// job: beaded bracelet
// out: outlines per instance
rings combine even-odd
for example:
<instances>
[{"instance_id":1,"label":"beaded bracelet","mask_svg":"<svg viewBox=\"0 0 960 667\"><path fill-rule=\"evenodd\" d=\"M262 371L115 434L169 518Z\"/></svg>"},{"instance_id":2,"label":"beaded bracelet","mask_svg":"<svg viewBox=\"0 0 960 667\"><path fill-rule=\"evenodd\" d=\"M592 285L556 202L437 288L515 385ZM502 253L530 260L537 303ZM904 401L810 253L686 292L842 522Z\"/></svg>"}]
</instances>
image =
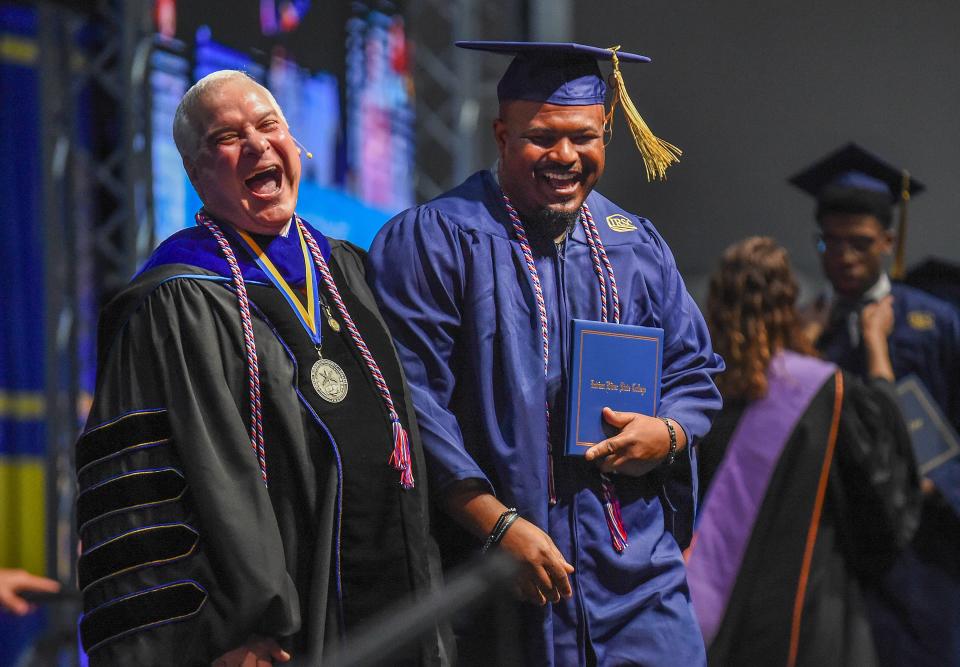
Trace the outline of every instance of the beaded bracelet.
<instances>
[{"instance_id":1,"label":"beaded bracelet","mask_svg":"<svg viewBox=\"0 0 960 667\"><path fill-rule=\"evenodd\" d=\"M507 508L499 517L494 527L481 548L481 553L485 552L492 546L499 544L508 528L520 517L516 508Z\"/></svg>"},{"instance_id":2,"label":"beaded bracelet","mask_svg":"<svg viewBox=\"0 0 960 667\"><path fill-rule=\"evenodd\" d=\"M665 417L658 417L666 426L668 430L670 442L669 447L669 451L665 461L665 466L671 466L674 462L676 457L677 443L677 438L675 428L669 419Z\"/></svg>"}]
</instances>

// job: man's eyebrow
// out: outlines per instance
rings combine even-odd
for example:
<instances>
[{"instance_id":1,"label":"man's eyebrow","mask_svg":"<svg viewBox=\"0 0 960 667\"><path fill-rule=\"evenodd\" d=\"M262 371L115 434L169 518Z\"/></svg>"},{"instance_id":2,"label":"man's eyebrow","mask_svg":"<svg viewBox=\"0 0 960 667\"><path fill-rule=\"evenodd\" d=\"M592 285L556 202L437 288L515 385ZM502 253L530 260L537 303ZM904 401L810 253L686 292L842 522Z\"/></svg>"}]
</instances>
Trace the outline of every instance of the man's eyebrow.
<instances>
[{"instance_id":1,"label":"man's eyebrow","mask_svg":"<svg viewBox=\"0 0 960 667\"><path fill-rule=\"evenodd\" d=\"M586 125L571 129L558 130L550 127L537 125L528 127L523 130L521 134L555 134L559 133L568 134L579 134L596 133L598 132L597 128L590 125Z\"/></svg>"}]
</instances>

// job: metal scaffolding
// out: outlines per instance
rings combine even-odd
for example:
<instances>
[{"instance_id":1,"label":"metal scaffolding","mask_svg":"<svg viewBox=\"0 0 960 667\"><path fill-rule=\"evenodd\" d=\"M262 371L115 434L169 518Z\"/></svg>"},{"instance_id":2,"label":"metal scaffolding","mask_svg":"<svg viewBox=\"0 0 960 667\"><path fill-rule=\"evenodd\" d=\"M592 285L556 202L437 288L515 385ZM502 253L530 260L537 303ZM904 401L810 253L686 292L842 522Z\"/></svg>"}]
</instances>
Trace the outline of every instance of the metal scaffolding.
<instances>
[{"instance_id":1,"label":"metal scaffolding","mask_svg":"<svg viewBox=\"0 0 960 667\"><path fill-rule=\"evenodd\" d=\"M81 13L57 4L38 4L38 69L41 83L42 177L40 212L45 242L44 262L45 344L45 412L47 459L48 574L64 582L75 581L76 533L72 518L76 487L72 448L86 411L85 374L92 362L93 329L100 304L128 281L135 268L138 246L149 242L151 203L147 66L152 37L151 0L100 0L93 13ZM51 606L48 633L37 649L35 664L46 664L60 645L75 645L77 606L67 604Z\"/></svg>"},{"instance_id":2,"label":"metal scaffolding","mask_svg":"<svg viewBox=\"0 0 960 667\"><path fill-rule=\"evenodd\" d=\"M425 201L460 183L475 170L492 165L496 155L490 124L496 112L496 85L508 61L497 57L482 57L454 46L454 41L475 39L568 41L572 33L572 0L408 0L406 15L411 39L414 44L414 78L416 87L417 147L415 183L417 201Z\"/></svg>"},{"instance_id":3,"label":"metal scaffolding","mask_svg":"<svg viewBox=\"0 0 960 667\"><path fill-rule=\"evenodd\" d=\"M406 14L411 38L414 44L414 78L416 87L417 149L415 184L417 201L426 201L462 181L473 171L492 162L495 154L487 125L481 121L481 113L496 110L496 83L500 74L492 60L454 47L453 42L462 39L522 39L526 32L526 0L410 0Z\"/></svg>"}]
</instances>

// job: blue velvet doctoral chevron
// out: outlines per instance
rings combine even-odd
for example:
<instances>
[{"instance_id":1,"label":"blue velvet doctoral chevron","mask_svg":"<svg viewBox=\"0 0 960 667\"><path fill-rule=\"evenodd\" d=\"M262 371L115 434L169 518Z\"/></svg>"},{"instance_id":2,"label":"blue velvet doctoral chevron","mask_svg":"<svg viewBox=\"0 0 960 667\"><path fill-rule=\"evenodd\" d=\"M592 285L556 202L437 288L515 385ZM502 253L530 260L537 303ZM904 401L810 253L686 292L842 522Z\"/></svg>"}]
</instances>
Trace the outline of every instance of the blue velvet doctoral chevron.
<instances>
[{"instance_id":1,"label":"blue velvet doctoral chevron","mask_svg":"<svg viewBox=\"0 0 960 667\"><path fill-rule=\"evenodd\" d=\"M659 403L663 340L663 329L659 328L572 319L569 395L567 423L566 455L582 456L589 447L615 434L617 430L606 424L602 418L602 408L609 407L618 411L636 412L656 416Z\"/></svg>"},{"instance_id":2,"label":"blue velvet doctoral chevron","mask_svg":"<svg viewBox=\"0 0 960 667\"><path fill-rule=\"evenodd\" d=\"M897 383L896 388L902 413L910 432L914 452L920 474L925 476L950 460L960 455L960 439L923 384L915 375L910 375Z\"/></svg>"}]
</instances>

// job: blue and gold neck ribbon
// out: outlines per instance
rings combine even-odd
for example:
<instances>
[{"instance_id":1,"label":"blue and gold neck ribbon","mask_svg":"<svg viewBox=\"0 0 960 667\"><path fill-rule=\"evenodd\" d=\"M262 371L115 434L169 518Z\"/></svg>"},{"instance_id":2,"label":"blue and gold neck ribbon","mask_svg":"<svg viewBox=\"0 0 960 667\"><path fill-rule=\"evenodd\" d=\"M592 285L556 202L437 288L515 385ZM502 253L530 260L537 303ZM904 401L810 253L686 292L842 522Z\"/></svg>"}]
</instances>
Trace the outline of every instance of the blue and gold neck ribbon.
<instances>
[{"instance_id":1,"label":"blue and gold neck ribbon","mask_svg":"<svg viewBox=\"0 0 960 667\"><path fill-rule=\"evenodd\" d=\"M292 225L296 231L304 263L306 290L306 306L301 302L294 289L287 281L277 267L248 232L240 229L236 230L257 265L280 292L291 308L314 344L319 349L322 341L320 297L319 293L317 271L299 225Z\"/></svg>"}]
</instances>

